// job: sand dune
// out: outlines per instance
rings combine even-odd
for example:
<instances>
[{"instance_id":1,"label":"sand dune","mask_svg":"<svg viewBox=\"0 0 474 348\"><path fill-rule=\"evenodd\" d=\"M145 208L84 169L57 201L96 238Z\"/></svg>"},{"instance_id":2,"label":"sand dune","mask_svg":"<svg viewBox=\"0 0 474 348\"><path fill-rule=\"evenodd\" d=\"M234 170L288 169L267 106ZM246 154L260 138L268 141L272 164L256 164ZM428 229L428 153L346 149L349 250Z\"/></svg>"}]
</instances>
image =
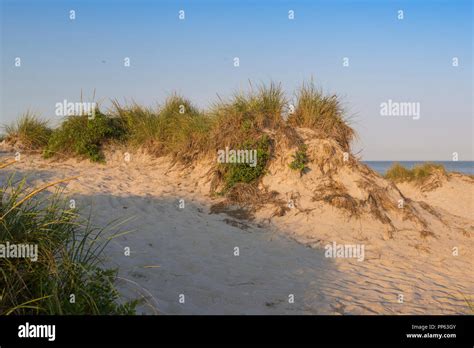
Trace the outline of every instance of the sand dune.
<instances>
[{"instance_id":1,"label":"sand dune","mask_svg":"<svg viewBox=\"0 0 474 348\"><path fill-rule=\"evenodd\" d=\"M431 190L424 190L412 184L406 183L402 183L398 185L401 191L408 197L414 200L428 202L436 208L467 219L472 219L474 214L474 200L472 186L474 183L474 179L465 175L454 173L450 173L448 177L441 179L440 187L437 187Z\"/></svg>"},{"instance_id":2,"label":"sand dune","mask_svg":"<svg viewBox=\"0 0 474 348\"><path fill-rule=\"evenodd\" d=\"M433 191L425 192L406 184L396 186L382 178L352 157L344 162L342 149L329 140L311 139L311 134L307 134L311 170L302 176L287 167L293 148L282 145L260 185L261 192L274 192L273 199L259 204L236 207L224 198L210 195L213 161L209 158L189 167L171 165L168 158L153 158L145 154L133 153L128 163L122 150L108 151L106 165L70 160L58 162L47 161L36 155L24 155L22 160L1 174L2 180L13 171L28 175L29 181L36 185L58 178L80 176L67 185L66 193L86 215L91 211L94 224L101 226L118 219L122 235L113 239L106 249L107 264L119 267L118 287L126 298L141 297L147 299L138 312L174 314L438 314L473 313L467 303L474 293L472 252L474 224L472 213L473 181L456 174ZM339 244L364 244L365 259L325 257L325 246L333 242ZM238 208L254 218L239 220ZM131 256L124 256L124 247L130 247ZM397 206L399 199L404 199L403 209ZM453 248L458 248L459 254L453 257ZM240 255L235 256L236 246Z\"/></svg>"}]
</instances>

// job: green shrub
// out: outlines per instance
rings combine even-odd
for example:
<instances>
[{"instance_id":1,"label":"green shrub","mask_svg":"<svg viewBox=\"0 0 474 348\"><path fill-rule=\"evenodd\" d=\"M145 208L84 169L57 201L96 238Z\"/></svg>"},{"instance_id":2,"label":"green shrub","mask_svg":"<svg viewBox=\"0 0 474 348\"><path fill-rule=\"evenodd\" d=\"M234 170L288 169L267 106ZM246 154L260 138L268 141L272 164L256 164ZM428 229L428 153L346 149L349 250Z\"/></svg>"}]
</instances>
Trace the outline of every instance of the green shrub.
<instances>
[{"instance_id":1,"label":"green shrub","mask_svg":"<svg viewBox=\"0 0 474 348\"><path fill-rule=\"evenodd\" d=\"M30 150L35 150L43 148L47 143L52 132L52 131L48 126L48 122L40 119L32 113L27 112L14 123L4 126L6 134L5 139L7 142L13 145L20 145L23 149Z\"/></svg>"},{"instance_id":2,"label":"green shrub","mask_svg":"<svg viewBox=\"0 0 474 348\"><path fill-rule=\"evenodd\" d=\"M160 110L159 117L158 138L159 144L164 154L170 154L174 156L178 156L184 160L190 160L199 154L207 145L207 139L211 123L207 116L203 115L191 102L177 95L170 96L164 105Z\"/></svg>"},{"instance_id":3,"label":"green shrub","mask_svg":"<svg viewBox=\"0 0 474 348\"><path fill-rule=\"evenodd\" d=\"M289 164L289 167L294 170L299 170L301 176L303 174L306 168L306 164L308 163L308 157L306 152L307 150L307 145L303 145L299 147L299 149L292 156L294 160Z\"/></svg>"},{"instance_id":4,"label":"green shrub","mask_svg":"<svg viewBox=\"0 0 474 348\"><path fill-rule=\"evenodd\" d=\"M0 314L133 314L138 301L134 301L123 304L116 303L119 295L114 285L116 271L100 267L100 254L107 243L101 241L102 230L92 228L88 220L82 220L76 211L68 208L59 191L51 196L41 192L45 187L35 190L26 189L25 179L16 184L13 175L0 189L0 244L18 244L37 245L37 260L29 258L0 258ZM70 302L72 293L75 297L75 303Z\"/></svg>"},{"instance_id":5,"label":"green shrub","mask_svg":"<svg viewBox=\"0 0 474 348\"><path fill-rule=\"evenodd\" d=\"M121 119L108 116L96 109L95 117L90 118L86 115L78 116L69 116L53 133L44 152L44 157L49 158L55 156L64 156L71 155L89 159L95 162L104 162L104 157L102 150L102 146L108 142L125 138L125 131L123 123Z\"/></svg>"},{"instance_id":6,"label":"green shrub","mask_svg":"<svg viewBox=\"0 0 474 348\"><path fill-rule=\"evenodd\" d=\"M224 179L224 193L234 186L238 183L255 183L261 176L265 174L267 163L270 157L271 139L266 134L256 141L247 140L240 146L236 148L240 150L256 150L257 158L257 162L254 167L247 163L225 163L220 165L220 170Z\"/></svg>"}]
</instances>

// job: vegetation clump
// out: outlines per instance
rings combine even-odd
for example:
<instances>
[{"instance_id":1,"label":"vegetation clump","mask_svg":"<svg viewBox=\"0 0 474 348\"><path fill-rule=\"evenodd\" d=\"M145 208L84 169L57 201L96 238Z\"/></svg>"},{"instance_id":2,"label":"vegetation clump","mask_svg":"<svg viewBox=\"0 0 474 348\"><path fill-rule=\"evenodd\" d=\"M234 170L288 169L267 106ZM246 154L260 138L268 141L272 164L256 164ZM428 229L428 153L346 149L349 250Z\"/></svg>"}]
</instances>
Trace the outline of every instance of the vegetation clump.
<instances>
[{"instance_id":1,"label":"vegetation clump","mask_svg":"<svg viewBox=\"0 0 474 348\"><path fill-rule=\"evenodd\" d=\"M397 183L402 182L414 182L418 184L422 184L435 173L439 173L446 176L446 170L443 165L439 164L432 163L416 164L411 170L405 167L398 163L394 163L385 174L385 178L389 179Z\"/></svg>"},{"instance_id":2,"label":"vegetation clump","mask_svg":"<svg viewBox=\"0 0 474 348\"><path fill-rule=\"evenodd\" d=\"M213 120L208 151L213 155L218 151L227 148L237 151L256 151L256 165L254 166L249 163L230 163L220 164L216 170L215 176L217 181L221 183L223 193L227 192L238 183L256 185L265 172L269 160L273 151L274 140L269 133L279 131L286 126L282 116L286 103L283 91L280 85L272 83L268 86L261 85L247 93L237 93L228 101L222 100L213 107L209 115Z\"/></svg>"},{"instance_id":3,"label":"vegetation clump","mask_svg":"<svg viewBox=\"0 0 474 348\"><path fill-rule=\"evenodd\" d=\"M248 163L225 163L220 165L218 171L223 178L224 184L224 192L226 192L238 183L255 184L257 183L258 179L264 175L268 161L270 157L271 145L271 139L266 135L264 135L256 141L249 140L245 141L239 148L244 150L255 151L256 155L256 161L255 165L251 165Z\"/></svg>"},{"instance_id":4,"label":"vegetation clump","mask_svg":"<svg viewBox=\"0 0 474 348\"><path fill-rule=\"evenodd\" d=\"M44 151L45 158L50 158L54 156L58 156L63 157L72 155L82 158L87 158L94 162L104 162L105 157L102 151L103 144L116 140L117 141L125 137L125 131L122 120L103 114L97 109L93 117L89 117L88 115L70 116L53 132Z\"/></svg>"},{"instance_id":5,"label":"vegetation clump","mask_svg":"<svg viewBox=\"0 0 474 348\"><path fill-rule=\"evenodd\" d=\"M48 125L48 122L40 119L35 115L30 112L27 112L19 118L16 122L9 125L4 126L5 132L5 140L12 145L21 147L24 150L37 150L42 148L47 144L52 132Z\"/></svg>"},{"instance_id":6,"label":"vegetation clump","mask_svg":"<svg viewBox=\"0 0 474 348\"><path fill-rule=\"evenodd\" d=\"M205 150L209 140L209 133L212 123L210 118L205 114L199 111L190 101L173 93L166 101L164 105L155 110L148 108L144 108L136 104L129 106L122 106L116 101L113 102L114 107L112 111L113 115L121 120L127 136L126 141L134 147L141 147L158 156L169 155L178 158L184 162L188 162L194 159Z\"/></svg>"},{"instance_id":7,"label":"vegetation clump","mask_svg":"<svg viewBox=\"0 0 474 348\"><path fill-rule=\"evenodd\" d=\"M294 160L289 164L289 167L294 170L296 170L300 172L300 176L302 176L307 168L306 165L307 164L309 160L306 152L307 150L307 146L303 144L298 149L292 156Z\"/></svg>"},{"instance_id":8,"label":"vegetation clump","mask_svg":"<svg viewBox=\"0 0 474 348\"><path fill-rule=\"evenodd\" d=\"M241 92L236 93L228 100L220 100L207 111L201 111L188 100L175 93L167 98L164 104L155 109L141 106L135 103L128 105L122 105L116 100L112 101L112 108L104 112L96 108L94 116L80 115L66 117L57 129L51 130L46 122L27 112L16 124L5 126L7 143L19 141L27 147L43 150L45 157L62 156L74 156L99 162L104 161L103 146L111 142L117 142L138 148L143 148L158 156L170 155L183 162L189 162L201 155L212 153L227 146L234 148L246 141L257 141L266 131L279 132L285 139L296 137L294 127L306 127L317 131L319 136L326 138L332 137L347 150L355 134L344 117L339 97L325 95L311 83L303 85L297 93L297 101L295 110L286 121L284 116L289 104L281 85L272 82L268 85L251 86L249 93Z\"/></svg>"},{"instance_id":9,"label":"vegetation clump","mask_svg":"<svg viewBox=\"0 0 474 348\"><path fill-rule=\"evenodd\" d=\"M228 101L221 101L214 105L210 113L211 117L214 121L211 140L213 149L220 149L228 146L232 148L236 148L241 144L243 139L248 140L255 140L262 136L265 129L278 129L284 125L282 114L286 104L286 100L281 86L271 83L268 87L264 85L259 86L256 90L252 89L249 93L237 93Z\"/></svg>"},{"instance_id":10,"label":"vegetation clump","mask_svg":"<svg viewBox=\"0 0 474 348\"><path fill-rule=\"evenodd\" d=\"M290 167L304 173L308 160L303 141L294 128L303 127L314 129L318 136L324 138L333 138L347 151L355 133L346 120L338 97L325 95L311 83L303 85L297 93L297 102L293 113L285 120L285 115L289 105L281 85L272 82L268 85L251 86L250 91L236 93L228 100L221 99L207 111L201 111L188 100L176 94L172 94L163 104L155 109L143 107L135 103L124 106L113 100L111 110L103 112L97 108L93 117L87 115L69 116L55 130L50 130L45 123L32 116L28 115L19 121L17 126L7 128L7 141L18 138L30 147L42 150L45 158L72 156L97 162L105 162L104 147L112 142L135 148L141 148L157 156L170 156L181 163L189 164L200 157L214 157L219 150L227 149L257 151L258 163L254 166L244 163L228 163L219 165L216 171L221 187L225 192L238 183L255 184L264 173L275 143L283 140L292 146L299 146Z\"/></svg>"},{"instance_id":11,"label":"vegetation clump","mask_svg":"<svg viewBox=\"0 0 474 348\"><path fill-rule=\"evenodd\" d=\"M326 138L331 138L337 141L342 147L345 152L349 150L351 141L355 138L355 131L350 126L347 118L344 117L344 111L340 100L337 95L326 95L311 82L302 85L302 87L296 92L297 102L294 112L288 118L288 124L292 126L309 128L317 132L319 137Z\"/></svg>"}]
</instances>

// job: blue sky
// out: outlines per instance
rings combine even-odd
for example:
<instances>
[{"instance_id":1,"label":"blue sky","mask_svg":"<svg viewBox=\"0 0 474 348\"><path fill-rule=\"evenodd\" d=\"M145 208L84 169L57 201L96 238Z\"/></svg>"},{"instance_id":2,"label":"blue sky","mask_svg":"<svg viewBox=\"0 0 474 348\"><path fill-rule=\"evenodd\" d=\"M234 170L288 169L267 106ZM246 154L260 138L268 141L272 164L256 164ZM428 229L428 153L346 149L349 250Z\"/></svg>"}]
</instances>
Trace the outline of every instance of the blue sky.
<instances>
[{"instance_id":1,"label":"blue sky","mask_svg":"<svg viewBox=\"0 0 474 348\"><path fill-rule=\"evenodd\" d=\"M182 1L108 0L97 1L1 0L1 87L0 123L10 123L28 108L55 122L54 105L64 100L79 101L82 90L85 99L91 98L95 88L97 100L107 107L109 98L139 102L146 105L155 105L175 90L204 108L216 100L217 95L226 97L236 90L248 88L248 82L281 82L290 97L297 86L312 77L327 92L341 94L348 114L353 116L353 125L359 133L359 139L352 148L366 160L450 160L453 152L459 152L459 160L473 160L473 143L472 0L422 1L418 0L328 1L216 1L204 0ZM380 104L388 100L420 103L421 115L418 121L408 117L381 117ZM130 57L131 67L123 67L123 57ZM240 57L240 68L233 67L233 57ZM179 10L185 10L186 19L182 22L178 17ZM69 20L69 10L76 10L76 20ZM288 10L295 10L295 20L288 20ZM397 20L397 10L404 10L404 20ZM21 58L22 67L14 67L15 56ZM342 67L342 57L349 57L349 67ZM452 57L459 57L459 67L452 67Z\"/></svg>"}]
</instances>

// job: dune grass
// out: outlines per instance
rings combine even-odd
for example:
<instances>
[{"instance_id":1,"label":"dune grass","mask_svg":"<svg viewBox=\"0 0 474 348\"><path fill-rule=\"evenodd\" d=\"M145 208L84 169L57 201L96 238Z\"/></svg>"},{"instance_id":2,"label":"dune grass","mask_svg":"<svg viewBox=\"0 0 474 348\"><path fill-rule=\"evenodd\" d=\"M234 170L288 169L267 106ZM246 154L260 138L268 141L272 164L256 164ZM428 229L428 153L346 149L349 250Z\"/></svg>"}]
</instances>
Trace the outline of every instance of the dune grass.
<instances>
[{"instance_id":1,"label":"dune grass","mask_svg":"<svg viewBox=\"0 0 474 348\"><path fill-rule=\"evenodd\" d=\"M227 147L236 150L255 150L257 154L257 163L255 167L245 163L232 163L220 164L216 170L216 176L222 184L222 193L226 193L238 183L251 184L257 184L259 179L264 175L269 160L273 151L273 140L266 131L282 130L286 125L282 115L287 103L281 85L272 83L268 86L260 85L255 88L251 85L251 90L247 93L240 92L236 93L228 100L221 100L212 107L210 113L212 124L210 140L207 152L214 154L218 150L223 150Z\"/></svg>"},{"instance_id":2,"label":"dune grass","mask_svg":"<svg viewBox=\"0 0 474 348\"><path fill-rule=\"evenodd\" d=\"M221 100L212 106L210 113L214 121L211 138L213 143L213 149L221 149L227 146L235 148L240 145L243 141L256 140L260 137L265 129L274 129L278 128L284 124L282 116L283 111L287 102L284 96L281 86L273 83L268 86L261 85L247 93L239 92L234 94L230 100Z\"/></svg>"},{"instance_id":3,"label":"dune grass","mask_svg":"<svg viewBox=\"0 0 474 348\"><path fill-rule=\"evenodd\" d=\"M12 175L0 188L0 244L37 246L37 259L29 258L0 258L0 314L134 314L137 301L121 304L117 303L119 295L114 286L116 270L100 268L100 254L108 242L102 240L103 229L94 229L87 220L82 220L76 210L69 209L59 189L55 194L43 194L45 189L61 182L52 183L36 189L27 187L25 179L18 180Z\"/></svg>"},{"instance_id":4,"label":"dune grass","mask_svg":"<svg viewBox=\"0 0 474 348\"><path fill-rule=\"evenodd\" d=\"M112 114L120 119L124 125L128 144L137 147L145 148L150 152L159 156L164 155L170 155L184 162L188 162L194 159L205 150L208 142L209 132L212 122L210 118L205 114L199 111L190 101L174 93L165 101L164 105L155 110L139 106L136 103L130 106L122 106L116 101L114 101Z\"/></svg>"},{"instance_id":5,"label":"dune grass","mask_svg":"<svg viewBox=\"0 0 474 348\"><path fill-rule=\"evenodd\" d=\"M300 148L304 145L294 128L299 127L312 128L320 138L334 138L347 152L355 133L344 116L339 98L334 95L324 95L312 82L303 84L296 94L297 100L295 111L285 120L286 112L289 108L289 104L281 85L272 82L268 85L262 84L255 86L251 84L248 92L239 91L226 100L220 99L207 110L200 110L185 98L177 94L173 94L166 99L163 105L156 108L147 108L134 103L130 105L122 105L116 100L112 101L112 109L102 112L97 108L93 119L86 116L69 116L47 137L30 135L31 142L42 148L45 157L76 157L97 162L105 162L103 150L106 145L115 142L134 149L144 149L148 152L157 156L169 156L187 165L201 156L215 156L217 151L228 147L236 150L249 149L253 146L258 152L258 165L254 167L244 164L236 164L234 168L227 165L220 165L217 171L227 189L237 182L253 182L265 172L265 168L272 153L275 139L283 139ZM300 150L291 166L302 173L307 159ZM27 118L30 124L37 119Z\"/></svg>"},{"instance_id":6,"label":"dune grass","mask_svg":"<svg viewBox=\"0 0 474 348\"><path fill-rule=\"evenodd\" d=\"M237 183L255 183L264 173L277 139L298 146L297 158L289 166L303 173L307 159L301 149L304 143L294 128L299 127L312 128L320 138L334 138L347 152L355 133L344 116L339 98L334 95L324 95L312 82L303 84L296 94L297 100L295 111L285 119L289 104L281 85L276 83L254 85L250 84L249 92L238 91L226 100L220 99L207 110L200 110L187 99L177 94L173 94L166 99L163 105L154 108L144 107L134 103L130 105L122 105L116 100L112 100L112 108L104 112L96 108L94 119L87 116L71 116L64 119L60 126L52 131L46 131L46 124L29 116L18 122L37 125L34 127L24 127L8 128L12 140L15 129L32 128L37 130L28 132L27 142L43 150L44 157L75 157L96 162L105 162L104 147L112 142L134 149L142 149L157 156L170 156L176 161L189 165L198 158L215 156L217 151L222 150L228 147L235 150L258 150L258 163L256 167L245 164L220 165L215 168L225 192Z\"/></svg>"},{"instance_id":7,"label":"dune grass","mask_svg":"<svg viewBox=\"0 0 474 348\"><path fill-rule=\"evenodd\" d=\"M442 174L446 174L446 170L443 165L439 164L431 163L427 163L415 165L411 170L407 168L398 163L395 163L389 168L385 174L385 178L391 180L395 182L409 182L422 183L428 178L432 175L437 172L441 172Z\"/></svg>"},{"instance_id":8,"label":"dune grass","mask_svg":"<svg viewBox=\"0 0 474 348\"><path fill-rule=\"evenodd\" d=\"M350 127L348 119L344 115L344 111L340 99L337 95L325 95L322 90L317 88L313 82L303 84L296 94L297 102L294 112L288 118L288 124L292 126L309 128L317 131L318 136L335 139L347 152L349 150L351 141L355 138L356 134L353 128Z\"/></svg>"},{"instance_id":9,"label":"dune grass","mask_svg":"<svg viewBox=\"0 0 474 348\"><path fill-rule=\"evenodd\" d=\"M40 119L39 117L28 111L24 114L15 122L4 126L5 133L5 140L9 143L20 147L24 150L37 150L42 148L47 144L52 131L48 126L48 122Z\"/></svg>"}]
</instances>

